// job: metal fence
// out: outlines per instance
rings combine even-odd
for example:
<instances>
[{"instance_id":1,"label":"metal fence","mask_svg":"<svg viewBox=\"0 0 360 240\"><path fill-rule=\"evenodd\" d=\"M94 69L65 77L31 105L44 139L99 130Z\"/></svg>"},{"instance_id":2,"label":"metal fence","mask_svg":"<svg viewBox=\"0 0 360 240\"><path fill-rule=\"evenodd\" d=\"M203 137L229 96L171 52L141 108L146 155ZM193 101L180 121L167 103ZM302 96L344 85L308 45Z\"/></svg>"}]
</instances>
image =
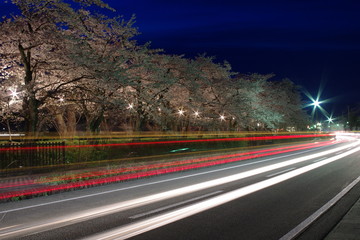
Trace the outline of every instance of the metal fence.
<instances>
[{"instance_id":1,"label":"metal fence","mask_svg":"<svg viewBox=\"0 0 360 240\"><path fill-rule=\"evenodd\" d=\"M52 165L56 165L65 163L65 142L49 142L41 143L34 142L30 143L16 143L0 144L0 169L2 172L5 171L31 167L47 166Z\"/></svg>"}]
</instances>

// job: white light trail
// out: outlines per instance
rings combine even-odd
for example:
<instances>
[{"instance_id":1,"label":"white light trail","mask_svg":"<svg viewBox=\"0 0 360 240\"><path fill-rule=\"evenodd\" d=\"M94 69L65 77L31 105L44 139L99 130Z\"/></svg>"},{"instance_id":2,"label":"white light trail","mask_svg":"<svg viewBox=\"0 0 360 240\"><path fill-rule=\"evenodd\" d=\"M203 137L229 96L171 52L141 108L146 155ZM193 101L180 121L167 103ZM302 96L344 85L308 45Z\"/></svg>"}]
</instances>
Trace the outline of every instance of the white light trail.
<instances>
[{"instance_id":1,"label":"white light trail","mask_svg":"<svg viewBox=\"0 0 360 240\"><path fill-rule=\"evenodd\" d=\"M301 152L289 154L282 156L273 157L268 159L263 160L259 160L241 164L241 165L230 166L217 169L210 170L203 172L196 173L183 176L166 179L137 185L116 189L95 193L68 198L44 203L38 204L17 208L10 209L8 210L0 211L0 214L24 210L27 209L40 207L59 203L77 200L112 193L136 188L149 186L161 183L175 181L192 177L224 171L231 169L240 168L261 163L270 162L277 159L285 158L313 151L314 149L309 149L311 150L306 150ZM325 147L320 147L315 150L317 150Z\"/></svg>"},{"instance_id":2,"label":"white light trail","mask_svg":"<svg viewBox=\"0 0 360 240\"><path fill-rule=\"evenodd\" d=\"M317 153L287 161L278 163L232 175L208 181L168 191L118 203L76 213L53 219L48 219L45 221L34 222L33 224L19 226L19 227L7 229L6 231L0 231L0 238L4 237L17 236L24 234L27 234L35 232L39 232L51 229L66 226L75 223L95 218L137 207L172 198L194 192L232 182L284 167L333 153L343 150L350 147L354 147L360 144L360 140L355 142L341 147ZM321 166L327 163L331 159L335 158L339 159L360 150L360 148L355 148L347 152L328 159L327 160L310 165L321 164ZM291 173L300 170L300 169L290 172Z\"/></svg>"},{"instance_id":3,"label":"white light trail","mask_svg":"<svg viewBox=\"0 0 360 240\"><path fill-rule=\"evenodd\" d=\"M197 203L189 206L144 220L112 230L86 238L88 240L109 240L126 239L157 228L207 210L229 202L239 198L274 185L282 182L322 166L340 159L356 152L360 150L360 146L343 154L331 157L326 160L309 165L284 174L235 190Z\"/></svg>"}]
</instances>

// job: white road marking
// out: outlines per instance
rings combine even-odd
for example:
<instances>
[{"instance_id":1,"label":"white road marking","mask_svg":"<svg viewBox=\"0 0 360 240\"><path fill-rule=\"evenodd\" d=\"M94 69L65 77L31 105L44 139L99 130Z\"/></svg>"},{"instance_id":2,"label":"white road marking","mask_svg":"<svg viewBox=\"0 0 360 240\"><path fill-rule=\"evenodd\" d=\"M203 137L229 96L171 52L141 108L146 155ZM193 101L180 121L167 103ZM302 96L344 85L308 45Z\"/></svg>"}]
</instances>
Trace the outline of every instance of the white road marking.
<instances>
[{"instance_id":1,"label":"white road marking","mask_svg":"<svg viewBox=\"0 0 360 240\"><path fill-rule=\"evenodd\" d=\"M271 177L282 174L283 173L288 172L295 169L295 167L293 168L285 169L285 170L274 173L266 176L266 177L270 178L268 177Z\"/></svg>"},{"instance_id":2,"label":"white road marking","mask_svg":"<svg viewBox=\"0 0 360 240\"><path fill-rule=\"evenodd\" d=\"M239 168L246 166L275 160L276 159L285 158L291 156L297 155L317 150L324 148L329 146L325 146L323 147L319 147L315 149L306 150L301 152L294 153L282 156L274 157L269 159L256 161L242 164L234 166L226 167L222 168L194 174L162 180L149 183L141 184L133 186L122 188L101 192L75 197L49 202L23 207L0 211L0 214L5 213L13 212L22 210L50 205L64 202L77 200L106 194L137 188L162 183L179 180L180 179L184 179L197 176L204 175L216 172L225 171L230 169Z\"/></svg>"},{"instance_id":3,"label":"white road marking","mask_svg":"<svg viewBox=\"0 0 360 240\"><path fill-rule=\"evenodd\" d=\"M286 240L293 239L302 232L324 213L327 211L336 203L347 193L358 183L360 182L360 177L356 179L340 192L333 198L324 205L310 216L307 218L297 226L285 235L278 240Z\"/></svg>"},{"instance_id":4,"label":"white road marking","mask_svg":"<svg viewBox=\"0 0 360 240\"><path fill-rule=\"evenodd\" d=\"M317 162L327 159L327 157L323 157L325 158L321 158L313 161L314 163Z\"/></svg>"},{"instance_id":5,"label":"white road marking","mask_svg":"<svg viewBox=\"0 0 360 240\"><path fill-rule=\"evenodd\" d=\"M207 194L197 197L193 198L183 201L173 204L160 208L150 211L139 214L129 217L131 219L135 219L143 217L149 215L166 210L172 208L182 205L184 205L190 202L193 202L201 199L206 198L210 196L215 195L219 193L223 192L222 189L221 191L217 191Z\"/></svg>"},{"instance_id":6,"label":"white road marking","mask_svg":"<svg viewBox=\"0 0 360 240\"><path fill-rule=\"evenodd\" d=\"M107 240L126 239L146 232L185 218L207 210L218 206L255 192L282 182L310 171L354 153L360 151L360 147L357 148L339 155L331 157L326 160L309 165L284 174L235 190L220 195L179 209L140 221L133 223L111 230L90 236L84 239L91 240ZM292 238L283 238L287 240Z\"/></svg>"}]
</instances>

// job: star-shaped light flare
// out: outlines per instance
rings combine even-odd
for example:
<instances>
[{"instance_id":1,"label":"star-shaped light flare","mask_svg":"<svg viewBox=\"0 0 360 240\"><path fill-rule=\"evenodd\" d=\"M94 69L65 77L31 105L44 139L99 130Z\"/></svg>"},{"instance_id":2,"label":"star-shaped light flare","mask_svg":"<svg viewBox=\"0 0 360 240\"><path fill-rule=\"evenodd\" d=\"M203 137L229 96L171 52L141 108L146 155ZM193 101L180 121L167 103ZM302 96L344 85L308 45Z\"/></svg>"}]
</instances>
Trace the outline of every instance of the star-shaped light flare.
<instances>
[{"instance_id":1,"label":"star-shaped light flare","mask_svg":"<svg viewBox=\"0 0 360 240\"><path fill-rule=\"evenodd\" d=\"M327 103L331 101L331 99L321 100L320 99L321 95L321 91L319 91L316 98L313 98L309 92L305 90L304 89L304 93L311 101L311 103L305 105L304 108L306 107L313 106L312 113L311 111L311 116L313 119L315 114L317 107L323 115L328 118L330 115L321 105L322 104Z\"/></svg>"}]
</instances>

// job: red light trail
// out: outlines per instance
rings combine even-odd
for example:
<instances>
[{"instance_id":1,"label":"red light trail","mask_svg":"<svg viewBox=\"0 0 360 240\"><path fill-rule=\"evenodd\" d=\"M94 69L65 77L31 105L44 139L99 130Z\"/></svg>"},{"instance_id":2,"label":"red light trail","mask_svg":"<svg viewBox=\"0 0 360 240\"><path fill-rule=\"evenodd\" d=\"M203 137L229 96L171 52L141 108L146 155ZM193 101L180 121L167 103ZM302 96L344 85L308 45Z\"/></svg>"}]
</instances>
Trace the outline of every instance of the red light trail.
<instances>
[{"instance_id":1,"label":"red light trail","mask_svg":"<svg viewBox=\"0 0 360 240\"><path fill-rule=\"evenodd\" d=\"M68 183L62 184L55 186L46 186L23 190L6 192L0 194L0 199L10 199L14 197L37 195L38 194L48 193L77 188L81 188L115 182L124 181L132 179L140 178L181 171L206 167L222 164L238 161L268 156L300 150L329 145L333 143L333 140L321 143L302 144L300 145L277 148L248 152L210 157L191 159L160 164L152 164L124 169L118 169L110 171L97 171L89 173L81 174L76 175L76 179L80 179L88 177L96 177L133 171L138 171L164 167L168 167L170 168L165 168L140 172L100 178ZM76 180L72 178L65 177L61 178L57 178L57 180ZM4 188L14 187L14 185L1 186ZM53 181L45 182L46 183L50 183ZM28 183L22 184L27 185Z\"/></svg>"}]
</instances>

